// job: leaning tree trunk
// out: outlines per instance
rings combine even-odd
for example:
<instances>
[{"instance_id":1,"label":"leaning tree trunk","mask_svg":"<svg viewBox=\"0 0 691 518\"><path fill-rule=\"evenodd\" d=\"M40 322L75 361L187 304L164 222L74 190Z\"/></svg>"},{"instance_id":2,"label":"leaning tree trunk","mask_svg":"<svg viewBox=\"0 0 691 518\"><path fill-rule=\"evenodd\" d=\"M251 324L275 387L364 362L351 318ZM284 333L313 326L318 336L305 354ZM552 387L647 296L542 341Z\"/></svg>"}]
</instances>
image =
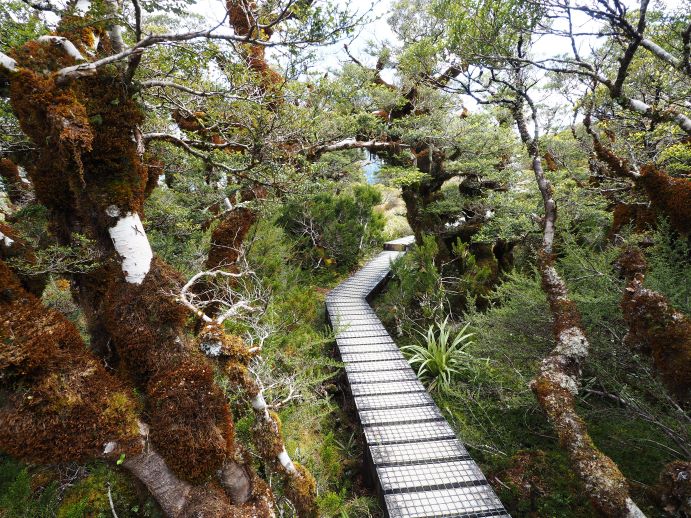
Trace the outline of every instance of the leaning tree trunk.
<instances>
[{"instance_id":1,"label":"leaning tree trunk","mask_svg":"<svg viewBox=\"0 0 691 518\"><path fill-rule=\"evenodd\" d=\"M652 164L644 165L639 172L635 170L627 159L619 156L603 144L598 135L592 127L591 117L590 113L586 113L584 120L584 127L592 139L595 156L606 165L611 174L617 177L631 180L647 197L656 213L668 218L673 228L686 237L691 234L691 179L685 178L675 178Z\"/></svg>"},{"instance_id":2,"label":"leaning tree trunk","mask_svg":"<svg viewBox=\"0 0 691 518\"><path fill-rule=\"evenodd\" d=\"M653 366L669 390L682 402L688 402L691 389L691 320L681 312L674 309L664 295L644 287L645 272L648 267L643 253L638 248L627 248L618 259L618 265L627 281L621 302L621 308L629 330L624 342L631 348L641 350L652 358Z\"/></svg>"},{"instance_id":3,"label":"leaning tree trunk","mask_svg":"<svg viewBox=\"0 0 691 518\"><path fill-rule=\"evenodd\" d=\"M161 458L130 466L152 491L164 490L172 479L192 487L183 511L169 512L174 516L196 512L208 504L220 514L229 513L237 507L266 516L273 515L270 490L252 474L235 442L233 421L224 395L214 382L213 366L184 336L185 310L166 294L174 291L181 281L174 271L153 255L140 218L148 181L137 126L144 118L123 84L120 71L101 69L93 75L63 82L54 71L74 64L91 49L99 58L109 53L112 45L107 31L101 31L98 49L92 49L88 32L80 29L92 21L73 17L62 21L57 36L30 42L15 52L15 61L3 70L10 83L10 101L23 129L38 148L31 178L38 200L49 209L51 226L66 245L75 231L91 237L100 252L102 267L96 271L74 277L79 302L100 303L96 308L84 307L92 322L90 327L106 334L117 352L124 381L135 384L145 395L150 428L148 439ZM73 459L91 456L92 450L72 447ZM70 442L73 438L70 428L55 436L57 442ZM17 441L25 431L11 426L5 430ZM164 507L169 497L154 493ZM31 448L16 450L16 454L31 455Z\"/></svg>"},{"instance_id":4,"label":"leaning tree trunk","mask_svg":"<svg viewBox=\"0 0 691 518\"><path fill-rule=\"evenodd\" d=\"M537 127L534 136L530 135L523 112L524 102L518 99L513 112L521 138L529 153L531 164L543 201L545 213L543 224L543 239L538 262L543 290L546 294L553 320L553 331L557 345L542 362L538 376L529 385L556 432L562 447L566 450L574 470L581 480L594 507L607 516L638 518L645 516L629 496L627 481L614 462L597 448L589 434L585 423L576 410L575 400L579 391L582 366L588 356L589 342L582 327L580 314L574 302L570 299L566 285L555 268L555 259L553 248L557 210L552 187L543 170L537 137ZM537 126L537 119L533 116L533 122Z\"/></svg>"}]
</instances>

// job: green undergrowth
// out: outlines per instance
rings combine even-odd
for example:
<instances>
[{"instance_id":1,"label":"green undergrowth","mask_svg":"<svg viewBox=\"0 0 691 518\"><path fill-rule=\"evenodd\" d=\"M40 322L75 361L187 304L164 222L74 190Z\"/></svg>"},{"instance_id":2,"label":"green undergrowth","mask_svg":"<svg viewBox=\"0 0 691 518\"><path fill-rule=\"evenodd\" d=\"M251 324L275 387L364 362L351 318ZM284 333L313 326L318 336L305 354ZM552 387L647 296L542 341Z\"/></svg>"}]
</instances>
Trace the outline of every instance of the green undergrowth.
<instances>
[{"instance_id":1,"label":"green undergrowth","mask_svg":"<svg viewBox=\"0 0 691 518\"><path fill-rule=\"evenodd\" d=\"M25 466L5 456L0 456L0 515L4 518L84 518L108 518L113 516L113 508L119 517L130 517L163 518L155 503L145 492L138 488L128 476L118 468L101 463L95 463L84 466L71 465L58 468ZM112 510L108 495L109 490L113 501Z\"/></svg>"},{"instance_id":2,"label":"green undergrowth","mask_svg":"<svg viewBox=\"0 0 691 518\"><path fill-rule=\"evenodd\" d=\"M320 517L380 517L377 501L366 487L362 463L362 444L353 415L345 410L337 379L342 365L335 359L332 333L325 320L324 294L349 274L328 268L305 269L292 240L270 219L265 218L255 225L247 240L247 259L268 301L256 326L269 332L262 349L261 360L251 367L264 385L266 401L278 411L286 447L292 458L309 469L317 481ZM0 518L49 517L112 517L108 499L109 484L118 517L157 517L156 504L118 467L104 464L64 467L51 471L22 465L6 457L0 457ZM251 446L254 415L244 395L229 391L238 441ZM69 301L69 291L64 283L52 281L45 295L46 302L76 319L81 315ZM280 479L269 472L257 461L260 476L271 483L282 516L293 517L293 508L283 497ZM180 248L200 242L196 238L187 245L179 242L172 248L163 245L155 251L166 261L194 258L195 251ZM242 321L226 322L227 331L241 336L248 341L258 331Z\"/></svg>"},{"instance_id":3,"label":"green undergrowth","mask_svg":"<svg viewBox=\"0 0 691 518\"><path fill-rule=\"evenodd\" d=\"M377 504L365 487L362 464L362 444L352 415L344 411L337 382L341 364L334 359L332 333L326 322L324 302L325 293L347 275L327 268L303 269L300 253L287 233L271 221L264 218L255 226L247 240L247 257L249 265L257 275L269 300L259 324L273 331L264 343L260 362L254 367L264 386L267 402L277 408L287 449L292 458L308 468L317 480L320 517L364 517L377 515ZM252 413L240 411L236 416L236 431L243 444L251 444L251 426L254 420ZM229 331L246 336L249 329L237 322L227 326ZM279 497L279 505L285 516L291 516L291 508ZM274 491L280 496L280 489L274 486ZM234 409L244 407L239 403Z\"/></svg>"},{"instance_id":4,"label":"green undergrowth","mask_svg":"<svg viewBox=\"0 0 691 518\"><path fill-rule=\"evenodd\" d=\"M393 269L395 274L384 293L375 298L375 309L400 346L421 342L418 331L439 322L439 315L451 315L457 333L465 324L475 336L465 351L478 360L457 375L447 390L431 390L437 404L479 465L513 516L595 517L595 513L528 385L538 372L541 361L554 346L549 309L531 260L519 262L490 294L491 306L480 312L471 303L465 312L455 314L444 293L444 278L422 248L406 255ZM633 498L649 516L666 516L656 498L658 478L666 463L686 458L674 438L688 442L689 431L654 373L648 358L622 345L626 330L619 304L624 286L614 266L620 248L589 243L568 237L561 242L557 267L569 286L571 296L581 311L591 348L583 373L577 411L584 418L596 446L615 461L629 481ZM677 249L660 239L648 254L651 265L650 284L672 292L662 278L681 279L687 266L667 260ZM532 251L522 250L516 254L530 259Z\"/></svg>"}]
</instances>

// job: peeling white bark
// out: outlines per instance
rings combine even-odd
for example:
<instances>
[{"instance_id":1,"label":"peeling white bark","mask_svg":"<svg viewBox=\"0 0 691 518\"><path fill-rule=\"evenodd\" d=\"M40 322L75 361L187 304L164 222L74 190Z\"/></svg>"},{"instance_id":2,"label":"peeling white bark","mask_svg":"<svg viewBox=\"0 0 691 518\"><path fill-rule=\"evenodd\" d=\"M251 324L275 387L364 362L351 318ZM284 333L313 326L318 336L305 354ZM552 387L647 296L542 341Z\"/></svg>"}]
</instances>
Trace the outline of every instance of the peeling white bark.
<instances>
[{"instance_id":1,"label":"peeling white bark","mask_svg":"<svg viewBox=\"0 0 691 518\"><path fill-rule=\"evenodd\" d=\"M253 409L258 410L256 411L262 412L267 410L267 405L265 400L263 396L263 392L260 390L258 394L253 398L251 402Z\"/></svg>"},{"instance_id":2,"label":"peeling white bark","mask_svg":"<svg viewBox=\"0 0 691 518\"><path fill-rule=\"evenodd\" d=\"M264 420L271 423L271 417L268 411L268 406L263 395L261 387L258 393L251 401L253 409L262 415ZM280 454L277 456L280 463L287 472L292 475L296 475L298 473L289 455L284 447Z\"/></svg>"},{"instance_id":3,"label":"peeling white bark","mask_svg":"<svg viewBox=\"0 0 691 518\"><path fill-rule=\"evenodd\" d=\"M109 234L116 250L122 258L122 269L128 283L141 284L149 271L153 253L138 214L128 213L124 216L119 218L117 224L109 229ZM115 214L112 206L106 212L111 216Z\"/></svg>"},{"instance_id":4,"label":"peeling white bark","mask_svg":"<svg viewBox=\"0 0 691 518\"><path fill-rule=\"evenodd\" d=\"M626 99L626 107L638 113L645 115L650 115L653 107L644 102L636 99ZM691 133L691 119L685 115L677 112L672 118L678 125L681 129L688 133Z\"/></svg>"},{"instance_id":5,"label":"peeling white bark","mask_svg":"<svg viewBox=\"0 0 691 518\"><path fill-rule=\"evenodd\" d=\"M632 498L627 498L626 503L627 507L627 511L626 518L646 518L646 516L640 509L631 499Z\"/></svg>"},{"instance_id":6,"label":"peeling white bark","mask_svg":"<svg viewBox=\"0 0 691 518\"><path fill-rule=\"evenodd\" d=\"M110 38L112 47L115 52L118 53L122 52L125 48L124 40L122 35L123 31L123 27L117 24L112 24L107 27L107 32ZM106 0L106 4L109 6L110 10L114 16L117 16L121 10L117 0Z\"/></svg>"},{"instance_id":7,"label":"peeling white bark","mask_svg":"<svg viewBox=\"0 0 691 518\"><path fill-rule=\"evenodd\" d=\"M16 69L16 61L5 54L1 52L0 53L0 66L10 71L15 71Z\"/></svg>"},{"instance_id":8,"label":"peeling white bark","mask_svg":"<svg viewBox=\"0 0 691 518\"><path fill-rule=\"evenodd\" d=\"M0 232L0 242L2 242L3 246L8 248L11 247L14 242L14 240Z\"/></svg>"},{"instance_id":9,"label":"peeling white bark","mask_svg":"<svg viewBox=\"0 0 691 518\"><path fill-rule=\"evenodd\" d=\"M45 35L38 38L38 42L45 42L49 41L62 46L66 54L73 58L77 61L87 61L72 42L66 38L58 36Z\"/></svg>"},{"instance_id":10,"label":"peeling white bark","mask_svg":"<svg viewBox=\"0 0 691 518\"><path fill-rule=\"evenodd\" d=\"M677 69L681 68L681 60L680 60L654 42L646 38L642 38L640 42L641 45L659 58L665 61Z\"/></svg>"},{"instance_id":11,"label":"peeling white bark","mask_svg":"<svg viewBox=\"0 0 691 518\"><path fill-rule=\"evenodd\" d=\"M287 452L284 448L278 456L279 461L284 468L288 473L293 475L297 474L297 470L294 465Z\"/></svg>"}]
</instances>

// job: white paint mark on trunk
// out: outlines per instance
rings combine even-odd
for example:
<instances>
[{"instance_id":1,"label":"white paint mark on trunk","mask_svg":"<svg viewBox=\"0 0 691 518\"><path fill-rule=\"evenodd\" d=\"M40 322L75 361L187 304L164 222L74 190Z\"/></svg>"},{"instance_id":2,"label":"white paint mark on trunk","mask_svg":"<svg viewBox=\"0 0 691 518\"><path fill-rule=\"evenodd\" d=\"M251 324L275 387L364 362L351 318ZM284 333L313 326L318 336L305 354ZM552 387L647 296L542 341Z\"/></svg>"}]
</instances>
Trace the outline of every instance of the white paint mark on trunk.
<instances>
[{"instance_id":1,"label":"white paint mark on trunk","mask_svg":"<svg viewBox=\"0 0 691 518\"><path fill-rule=\"evenodd\" d=\"M122 269L128 283L141 284L149 271L153 254L138 213L128 213L124 216L119 218L117 224L109 229L109 234L116 250L122 258ZM106 212L112 213L109 208Z\"/></svg>"},{"instance_id":2,"label":"white paint mark on trunk","mask_svg":"<svg viewBox=\"0 0 691 518\"><path fill-rule=\"evenodd\" d=\"M106 443L104 448L103 453L105 455L112 453L115 449L117 445L118 444L114 441L108 441L110 442Z\"/></svg>"}]
</instances>

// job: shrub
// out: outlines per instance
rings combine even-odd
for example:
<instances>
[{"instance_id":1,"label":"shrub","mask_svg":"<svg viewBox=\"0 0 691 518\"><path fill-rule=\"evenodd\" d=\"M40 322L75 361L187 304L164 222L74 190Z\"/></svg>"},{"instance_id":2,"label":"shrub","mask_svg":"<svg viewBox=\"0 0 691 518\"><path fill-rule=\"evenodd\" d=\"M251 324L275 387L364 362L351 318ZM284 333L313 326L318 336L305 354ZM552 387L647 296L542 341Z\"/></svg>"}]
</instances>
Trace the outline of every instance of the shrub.
<instances>
[{"instance_id":1,"label":"shrub","mask_svg":"<svg viewBox=\"0 0 691 518\"><path fill-rule=\"evenodd\" d=\"M298 249L306 260L316 267L324 265L335 267L342 270L348 270L356 266L366 247L380 240L383 223L383 217L373 211L373 207L381 202L381 194L374 188L367 185L358 185L353 188L352 193L333 194L328 192L321 192L305 198L295 199L286 203L281 215L281 224L298 242Z\"/></svg>"}]
</instances>

